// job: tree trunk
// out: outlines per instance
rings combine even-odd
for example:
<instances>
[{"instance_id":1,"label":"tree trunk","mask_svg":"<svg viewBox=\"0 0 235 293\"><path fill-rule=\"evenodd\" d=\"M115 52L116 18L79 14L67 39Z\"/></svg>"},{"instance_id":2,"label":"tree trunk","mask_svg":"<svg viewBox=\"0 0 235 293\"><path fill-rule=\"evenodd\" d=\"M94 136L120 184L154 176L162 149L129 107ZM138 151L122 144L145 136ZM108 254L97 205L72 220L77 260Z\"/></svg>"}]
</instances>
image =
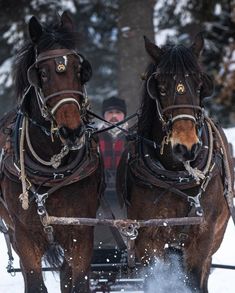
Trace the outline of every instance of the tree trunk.
<instances>
[{"instance_id":1,"label":"tree trunk","mask_svg":"<svg viewBox=\"0 0 235 293\"><path fill-rule=\"evenodd\" d=\"M128 110L128 114L132 114L138 109L140 102L142 81L141 80L141 76L149 62L149 58L145 52L143 35L146 35L150 40L154 41L153 13L155 1L153 0L119 0L119 17L118 26L119 30L118 45L118 60L119 64L118 71L118 87L119 97L126 101Z\"/></svg>"}]
</instances>

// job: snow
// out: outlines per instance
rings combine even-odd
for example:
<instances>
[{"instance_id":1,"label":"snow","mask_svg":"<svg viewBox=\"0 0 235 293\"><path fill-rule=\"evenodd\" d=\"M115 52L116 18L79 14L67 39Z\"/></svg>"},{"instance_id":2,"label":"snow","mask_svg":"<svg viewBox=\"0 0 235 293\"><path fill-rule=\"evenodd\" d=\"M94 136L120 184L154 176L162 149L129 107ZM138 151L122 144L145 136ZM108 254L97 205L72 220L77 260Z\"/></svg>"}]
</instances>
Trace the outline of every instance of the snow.
<instances>
[{"instance_id":1,"label":"snow","mask_svg":"<svg viewBox=\"0 0 235 293\"><path fill-rule=\"evenodd\" d=\"M8 261L7 251L5 242L3 234L0 234L0 265L0 292L4 292L15 293L23 292L24 285L23 280L21 273L17 273L14 277L7 273L6 268ZM235 266L235 227L231 219L230 220L222 244L220 248L213 257L213 263L231 265ZM235 270L217 269L212 269L211 274L209 278L209 293L234 293L234 288ZM46 285L48 289L48 293L56 293L60 292L59 276L50 272L46 272L44 275ZM235 128L225 129L228 140L232 143L235 151ZM14 267L17 268L19 267L19 261L17 256L14 252Z\"/></svg>"},{"instance_id":2,"label":"snow","mask_svg":"<svg viewBox=\"0 0 235 293\"><path fill-rule=\"evenodd\" d=\"M2 234L0 234L0 264L1 262L0 271L0 292L18 293L23 292L24 285L23 280L21 273L16 273L16 275L12 276L6 271L6 267L8 262L8 257L4 238ZM234 293L234 288L235 270L213 269L211 274L209 278L209 293ZM213 263L220 264L235 265L235 251L234 247L235 241L235 229L234 225L230 219L225 235L223 242L220 248L217 252L213 257ZM59 276L50 272L46 272L44 275L45 282L49 293L56 293L60 292ZM14 267L17 268L19 267L19 263L17 255L14 252Z\"/></svg>"},{"instance_id":3,"label":"snow","mask_svg":"<svg viewBox=\"0 0 235 293\"><path fill-rule=\"evenodd\" d=\"M12 84L12 78L10 74L9 76L10 69L11 71L12 58L9 58L5 60L0 67L0 85L3 85L4 83L5 87L10 87ZM3 94L3 89L0 89L0 94Z\"/></svg>"}]
</instances>

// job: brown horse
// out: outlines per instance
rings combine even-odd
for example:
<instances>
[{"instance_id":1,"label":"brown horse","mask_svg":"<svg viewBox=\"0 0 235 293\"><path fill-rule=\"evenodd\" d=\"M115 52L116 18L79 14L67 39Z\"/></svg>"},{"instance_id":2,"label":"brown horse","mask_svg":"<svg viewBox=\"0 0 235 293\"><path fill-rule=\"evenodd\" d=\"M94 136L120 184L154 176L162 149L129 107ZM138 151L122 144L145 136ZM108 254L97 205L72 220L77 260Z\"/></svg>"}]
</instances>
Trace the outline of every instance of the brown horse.
<instances>
[{"instance_id":1,"label":"brown horse","mask_svg":"<svg viewBox=\"0 0 235 293\"><path fill-rule=\"evenodd\" d=\"M0 136L1 150L1 215L10 228L12 245L19 256L25 284L25 293L47 292L43 279L41 262L44 255L49 264L60 269L61 292L67 293L76 292L90 292L89 285L89 270L93 249L93 227L81 226L50 226L47 221L47 215L62 217L96 217L96 212L103 179L102 162L99 155L96 141L87 111L88 101L84 84L90 79L92 72L89 62L78 52L76 43L77 37L74 31L73 22L67 13L63 13L59 22L44 26L34 17L30 18L29 25L30 42L23 47L16 58L14 66L15 72L15 82L17 94L20 99L18 110L14 110L5 116L1 121L1 132Z\"/></svg>"},{"instance_id":2,"label":"brown horse","mask_svg":"<svg viewBox=\"0 0 235 293\"><path fill-rule=\"evenodd\" d=\"M212 95L213 83L207 74L203 72L198 63L198 58L203 48L203 38L199 33L190 48L180 45L168 45L160 48L145 38L145 47L153 62L148 66L145 77L145 83L141 110L137 130L137 139L129 143L123 154L117 173L117 185L118 191L128 206L128 218L140 220L164 218L181 218L188 217L188 221L195 216L201 217L202 223L198 225L192 225L140 228L136 243L136 253L139 260L147 264L157 258L164 261L171 260L172 254L180 254L180 262L186 276L185 286L194 292L208 292L207 285L212 256L217 250L221 244L230 214L224 193L229 182L230 190L232 195L233 169L232 164L226 169L226 174L230 174L225 180L225 167L223 156L228 157L226 161L232 163L228 151L228 144L222 130L217 126L205 115L203 107L203 98Z\"/></svg>"}]
</instances>

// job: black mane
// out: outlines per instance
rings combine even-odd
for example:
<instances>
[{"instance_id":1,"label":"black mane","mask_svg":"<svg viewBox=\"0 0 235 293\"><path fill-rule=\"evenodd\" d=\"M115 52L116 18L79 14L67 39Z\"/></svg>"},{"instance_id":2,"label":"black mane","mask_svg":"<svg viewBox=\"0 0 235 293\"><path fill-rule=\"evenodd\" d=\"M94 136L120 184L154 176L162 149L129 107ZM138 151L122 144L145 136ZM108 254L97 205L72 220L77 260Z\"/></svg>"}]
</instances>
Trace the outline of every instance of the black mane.
<instances>
[{"instance_id":1,"label":"black mane","mask_svg":"<svg viewBox=\"0 0 235 293\"><path fill-rule=\"evenodd\" d=\"M62 48L72 49L76 49L77 45L78 37L76 32L71 32L65 28L61 27L61 23L57 22L56 24L48 24L43 26L43 33L37 44L37 51L40 52L52 49L56 46ZM26 89L28 88L29 84L27 77L27 71L30 66L35 62L35 45L32 41L28 41L22 48L18 53L15 58L13 66L14 70L13 71L13 75L16 95L18 99L21 99Z\"/></svg>"},{"instance_id":2,"label":"black mane","mask_svg":"<svg viewBox=\"0 0 235 293\"><path fill-rule=\"evenodd\" d=\"M171 74L175 75L180 74L193 73L200 72L200 69L196 55L188 48L183 45L167 45L162 48L163 52L164 52L158 65L159 70L160 69L161 74Z\"/></svg>"},{"instance_id":3,"label":"black mane","mask_svg":"<svg viewBox=\"0 0 235 293\"><path fill-rule=\"evenodd\" d=\"M169 78L173 78L174 75L190 73L200 73L201 71L196 55L188 48L182 45L174 45L170 44L163 47L162 49L163 53L157 65L153 63L149 64L146 70L146 80L144 86L140 110L140 114L138 126L138 130L141 135L148 137L150 133L152 123L157 114L156 111L156 103L153 99L149 97L146 87L147 81L151 74L157 70L161 75L165 79Z\"/></svg>"}]
</instances>

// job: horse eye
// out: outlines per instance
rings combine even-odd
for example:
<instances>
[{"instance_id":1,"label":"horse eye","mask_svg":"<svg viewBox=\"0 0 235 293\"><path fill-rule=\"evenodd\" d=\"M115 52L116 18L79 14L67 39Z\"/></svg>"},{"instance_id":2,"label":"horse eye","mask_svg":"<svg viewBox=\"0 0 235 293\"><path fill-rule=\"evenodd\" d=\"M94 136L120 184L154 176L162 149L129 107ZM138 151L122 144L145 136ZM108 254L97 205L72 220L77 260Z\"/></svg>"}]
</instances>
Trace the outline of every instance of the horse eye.
<instances>
[{"instance_id":1,"label":"horse eye","mask_svg":"<svg viewBox=\"0 0 235 293\"><path fill-rule=\"evenodd\" d=\"M74 70L75 74L79 76L80 72L80 66L76 64L74 67Z\"/></svg>"},{"instance_id":2,"label":"horse eye","mask_svg":"<svg viewBox=\"0 0 235 293\"><path fill-rule=\"evenodd\" d=\"M164 87L159 87L159 91L161 96L166 96L166 91Z\"/></svg>"},{"instance_id":3,"label":"horse eye","mask_svg":"<svg viewBox=\"0 0 235 293\"><path fill-rule=\"evenodd\" d=\"M41 70L40 73L41 80L44 82L47 81L47 74L45 70Z\"/></svg>"}]
</instances>

